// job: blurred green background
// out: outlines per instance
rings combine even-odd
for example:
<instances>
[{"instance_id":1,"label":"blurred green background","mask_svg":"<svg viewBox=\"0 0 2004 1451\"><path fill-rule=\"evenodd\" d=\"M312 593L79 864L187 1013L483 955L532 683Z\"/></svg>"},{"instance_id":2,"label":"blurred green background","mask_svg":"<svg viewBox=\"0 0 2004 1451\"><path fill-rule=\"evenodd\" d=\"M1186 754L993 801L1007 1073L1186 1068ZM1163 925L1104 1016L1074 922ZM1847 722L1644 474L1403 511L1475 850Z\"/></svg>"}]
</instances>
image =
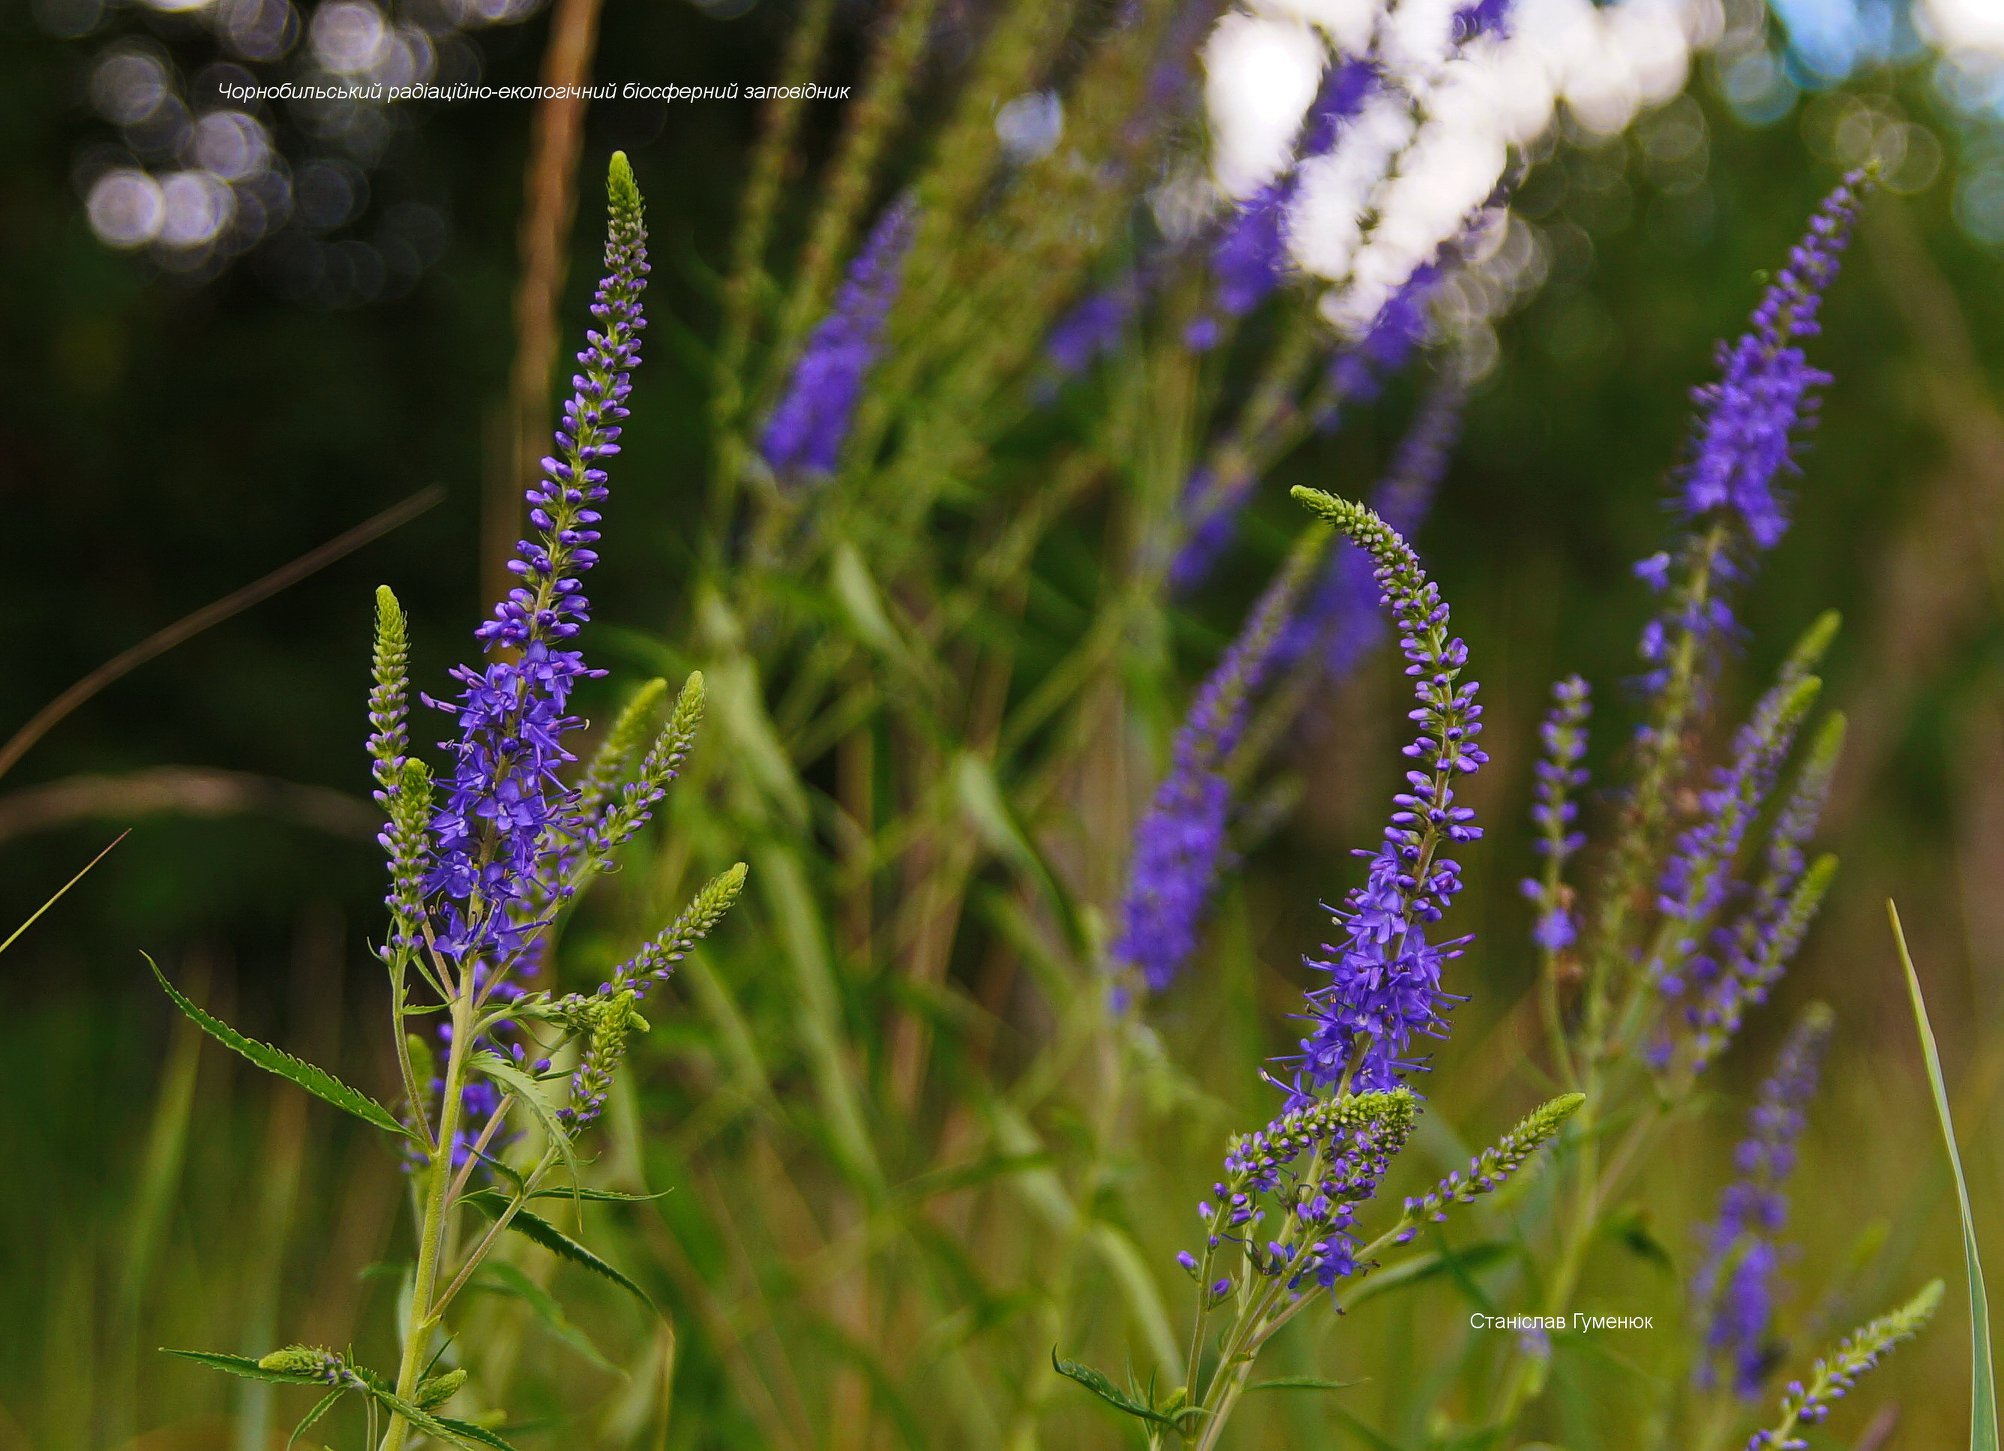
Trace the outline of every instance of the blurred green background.
<instances>
[{"instance_id":1,"label":"blurred green background","mask_svg":"<svg viewBox=\"0 0 2004 1451\"><path fill-rule=\"evenodd\" d=\"M20 921L124 826L132 836L2 960L12 1050L0 1153L14 1180L0 1198L0 1447L280 1445L284 1411L153 1355L160 1343L255 1351L253 1343L380 1336L389 1280L358 1273L396 1253L400 1178L381 1150L178 1029L144 970L143 948L248 1030L379 1084L378 854L337 800L278 792L268 810L134 810L134 775L202 767L360 800L370 587L392 581L414 619L420 677L436 686L479 615L478 502L508 376L528 106L486 103L411 109L371 186L432 209L437 259L399 295L348 306L289 295L250 262L195 279L102 247L85 220L76 169L104 127L89 111L89 49L19 3L0 10L0 471L13 545L7 730L90 669L160 627L433 483L441 506L129 675L69 717L0 782L0 924ZM1545 160L1524 187L1524 212L1566 232L1549 284L1507 320L1422 546L1466 634L1489 707L1494 763L1473 791L1492 836L1468 861L1466 1005L1428 1087L1444 1111L1493 1127L1511 1114L1485 1098L1516 1071L1527 921L1518 893L1535 724L1553 675L1582 669L1615 701L1647 600L1627 565L1659 546L1662 482L1683 441L1689 393L1838 169L1831 137L1847 95L1931 129L1945 157L1931 185L1873 201L1814 353L1836 377L1797 487L1796 524L1745 605L1752 681L1821 608L1845 612L1827 693L1854 725L1825 839L1845 860L1837 889L1781 995L1723 1067L1715 1129L1648 1176L1646 1219L1679 1257L1711 1200L1743 1099L1796 1004L1821 996L1839 1010L1838 1045L1804 1150L1791 1273L1805 1305L1863 1243L1885 1242L1836 1318L1959 1265L1950 1192L1882 912L1897 897L1930 995L1992 1261L2004 1261L2004 648L2004 272L1956 189L1989 132L1945 106L1925 64L1867 68L1753 124L1704 70L1676 106L1703 117L1702 177L1647 165L1647 131ZM661 667L649 636L687 640L710 454L702 363L758 107L608 102L587 113L584 172L624 146L652 200L656 323L599 575L599 660L628 680ZM1391 768L1393 673L1379 661L1297 759L1304 809L1258 848L1216 930L1259 963L1259 1006L1204 983L1160 1006L1161 1053L1205 1093L1256 1104L1249 1042L1283 1043L1294 960L1325 932L1316 904L1348 885L1349 847L1369 839ZM690 1260L732 1255L669 1214L621 1229L629 1266L678 1312L674 1445L765 1444L722 1346L868 1365L855 1344L744 1329L743 1305L692 1307ZM606 8L600 69L618 77L725 83L769 76L789 17L769 0L735 16L671 0ZM1292 524L1285 484L1359 492L1396 439L1405 390L1264 481L1249 555L1173 625L1185 682L1199 676ZM535 1444L623 1444L644 1433L669 1336L585 1287L590 1331L623 1380L539 1325L519 1333L548 1371L542 1414L587 1402L601 1419ZM1966 1387L1958 1289L1947 1317L1872 1384L1868 1400L1906 1405L1893 1445L1951 1445ZM1135 1225L1152 1274L1168 1268L1216 1133L1172 1146L1189 1186ZM700 1083L669 1066L702 1030L670 1028L635 1122L700 1111ZM535 75L547 21L481 31L482 74L498 81ZM597 222L587 184L559 326L579 317ZM685 1166L629 1135L618 1148L664 1189ZM1112 1423L1084 1407L1051 1444L1118 1444ZM831 79L853 72L863 14L839 9ZM1405 1404L1375 1384L1351 1408L1388 1428ZM841 111L810 108L808 150L826 147ZM712 725L705 771L729 773L736 747ZM880 1030L860 992L844 1021L863 1040ZM1075 570L1059 538L1041 567Z\"/></svg>"}]
</instances>

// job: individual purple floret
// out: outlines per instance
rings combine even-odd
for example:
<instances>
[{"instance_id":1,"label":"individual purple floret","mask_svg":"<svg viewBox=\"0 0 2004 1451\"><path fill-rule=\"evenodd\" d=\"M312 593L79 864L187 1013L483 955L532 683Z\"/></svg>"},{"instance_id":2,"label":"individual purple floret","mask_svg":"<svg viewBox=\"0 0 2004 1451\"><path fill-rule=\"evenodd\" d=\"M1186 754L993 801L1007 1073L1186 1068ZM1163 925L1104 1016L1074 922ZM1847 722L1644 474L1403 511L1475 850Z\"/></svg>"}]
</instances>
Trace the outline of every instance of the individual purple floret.
<instances>
[{"instance_id":1,"label":"individual purple floret","mask_svg":"<svg viewBox=\"0 0 2004 1451\"><path fill-rule=\"evenodd\" d=\"M1793 453L1798 433L1812 422L1816 407L1815 393L1830 377L1809 364L1799 342L1818 333L1817 315L1823 293L1834 277L1858 207L1865 175L1854 171L1829 196L1812 219L1809 230L1761 298L1745 335L1719 350L1720 380L1695 390L1698 413L1689 462L1680 475L1679 509L1693 522L1719 510L1732 510L1758 549L1773 548L1787 528L1787 516L1775 482L1795 466Z\"/></svg>"},{"instance_id":2,"label":"individual purple floret","mask_svg":"<svg viewBox=\"0 0 2004 1451\"><path fill-rule=\"evenodd\" d=\"M1322 652L1324 677L1332 684L1346 679L1366 653L1376 646L1385 631L1372 559L1348 540L1338 542L1313 593L1289 625L1276 650L1276 663L1288 664L1314 649ZM1424 522L1459 437L1462 406L1466 398L1459 384L1445 380L1429 391L1372 495L1370 505L1383 521L1402 536L1411 537Z\"/></svg>"},{"instance_id":3,"label":"individual purple floret","mask_svg":"<svg viewBox=\"0 0 2004 1451\"><path fill-rule=\"evenodd\" d=\"M1382 598L1399 627L1408 676L1413 679L1420 733L1404 753L1412 763L1380 847L1368 857L1368 882L1350 892L1335 917L1344 939L1307 964L1330 979L1307 995L1314 1030L1291 1061L1296 1103L1330 1090L1343 1093L1391 1089L1423 1065L1410 1055L1413 1035L1441 1036L1452 999L1441 986L1441 969L1467 941L1434 941L1431 934L1461 884L1458 866L1442 850L1480 837L1470 808L1455 804L1455 781L1479 768L1488 757L1475 742L1482 729L1476 683L1459 681L1467 660L1466 644L1449 634L1449 610L1406 542L1369 509L1313 490L1296 489L1294 495L1364 548L1375 561Z\"/></svg>"},{"instance_id":4,"label":"individual purple floret","mask_svg":"<svg viewBox=\"0 0 2004 1451\"><path fill-rule=\"evenodd\" d=\"M1734 1155L1737 1178L1723 1193L1718 1219L1708 1228L1706 1251L1694 1283L1694 1298L1707 1316L1704 1352L1697 1374L1700 1386L1728 1385L1738 1396L1755 1397L1771 1368L1771 1325L1780 1251L1777 1238L1786 1221L1785 1184L1795 1164L1796 1148L1835 1019L1820 1003L1807 1010L1783 1044L1771 1077L1764 1083L1749 1118L1749 1133Z\"/></svg>"},{"instance_id":5,"label":"individual purple floret","mask_svg":"<svg viewBox=\"0 0 2004 1451\"><path fill-rule=\"evenodd\" d=\"M1526 879L1521 885L1525 896L1535 903L1538 914L1533 931L1534 942L1547 953L1558 953L1573 944L1578 930L1571 911L1571 894L1564 882L1564 865L1585 843L1585 834L1575 829L1579 809L1576 795L1590 779L1582 764L1588 745L1587 722L1591 712L1591 691L1586 681L1575 674L1553 686L1553 705L1540 730L1544 753L1536 767L1535 801L1530 815L1538 833L1537 850L1546 861L1543 877Z\"/></svg>"},{"instance_id":6,"label":"individual purple floret","mask_svg":"<svg viewBox=\"0 0 2004 1451\"><path fill-rule=\"evenodd\" d=\"M597 561L599 506L607 495L605 462L616 454L644 322L640 300L649 270L639 194L622 156L614 163L604 277L591 305L594 320L555 439L555 456L542 460L542 479L526 493L533 537L522 540L509 568L520 580L476 634L491 657L483 669L460 665L452 673L464 688L453 702L431 702L456 714L461 736L442 744L457 758L432 823L438 849L427 887L446 899L437 947L450 958L477 955L498 969L517 953L533 926L514 911L551 857L574 832L568 809L574 794L556 778L557 767L573 759L562 740L582 723L566 709L575 682L594 673L567 644L590 615L580 576Z\"/></svg>"},{"instance_id":7,"label":"individual purple floret","mask_svg":"<svg viewBox=\"0 0 2004 1451\"><path fill-rule=\"evenodd\" d=\"M1202 686L1172 745L1172 764L1138 826L1120 913L1121 927L1110 954L1117 969L1136 969L1150 991L1164 990L1192 953L1223 863L1231 790L1226 769L1271 663L1275 643L1295 609L1312 555L1306 548L1296 554L1255 604L1241 631Z\"/></svg>"},{"instance_id":8,"label":"individual purple floret","mask_svg":"<svg viewBox=\"0 0 2004 1451\"><path fill-rule=\"evenodd\" d=\"M780 400L768 421L760 446L764 459L777 475L833 474L851 428L866 375L875 361L885 323L900 286L904 260L914 235L916 210L909 198L901 198L883 213L849 267L830 310L809 337Z\"/></svg>"}]
</instances>

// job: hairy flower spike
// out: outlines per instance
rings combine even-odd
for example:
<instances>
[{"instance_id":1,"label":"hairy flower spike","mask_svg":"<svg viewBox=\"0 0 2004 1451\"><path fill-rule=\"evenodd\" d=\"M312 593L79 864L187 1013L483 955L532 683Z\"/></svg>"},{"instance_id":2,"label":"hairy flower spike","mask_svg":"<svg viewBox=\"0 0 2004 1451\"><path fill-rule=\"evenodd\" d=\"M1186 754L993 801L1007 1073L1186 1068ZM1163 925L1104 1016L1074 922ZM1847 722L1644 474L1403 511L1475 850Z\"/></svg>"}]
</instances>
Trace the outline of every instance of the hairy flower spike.
<instances>
[{"instance_id":1,"label":"hairy flower spike","mask_svg":"<svg viewBox=\"0 0 2004 1451\"><path fill-rule=\"evenodd\" d=\"M1680 508L1694 522L1717 511L1731 511L1757 549L1772 549L1787 528L1787 518L1775 485L1780 476L1793 469L1796 435L1811 422L1816 408L1815 392L1829 381L1829 375L1809 365L1799 342L1818 333L1817 315L1823 294L1835 276L1860 201L1865 175L1852 172L1828 197L1811 220L1809 230L1761 298L1745 335L1719 350L1720 380L1695 391L1698 413L1690 461L1683 473Z\"/></svg>"},{"instance_id":2,"label":"hairy flower spike","mask_svg":"<svg viewBox=\"0 0 2004 1451\"><path fill-rule=\"evenodd\" d=\"M1471 1160L1467 1172L1453 1171L1422 1196L1406 1200L1404 1223L1396 1233L1396 1242L1405 1243L1417 1235L1423 1223L1444 1221L1450 1206L1467 1204L1499 1188L1530 1161L1531 1157L1557 1135L1566 1120L1585 1102L1585 1094L1573 1092L1552 1099L1521 1120L1506 1136Z\"/></svg>"},{"instance_id":3,"label":"hairy flower spike","mask_svg":"<svg viewBox=\"0 0 2004 1451\"><path fill-rule=\"evenodd\" d=\"M291 1346L267 1354L258 1360L260 1369L284 1375L311 1376L327 1385L351 1389L367 1389L369 1383L362 1374L347 1364L339 1353L323 1347Z\"/></svg>"},{"instance_id":4,"label":"hairy flower spike","mask_svg":"<svg viewBox=\"0 0 2004 1451\"><path fill-rule=\"evenodd\" d=\"M745 863L737 863L705 884L668 929L647 944L615 974L601 992L630 992L638 1001L654 983L666 979L681 960L715 928L740 895L749 871Z\"/></svg>"},{"instance_id":5,"label":"hairy flower spike","mask_svg":"<svg viewBox=\"0 0 2004 1451\"><path fill-rule=\"evenodd\" d=\"M603 1111L617 1069L624 1060L632 1032L646 1030L648 1025L636 1010L638 994L629 988L586 1000L572 1013L572 1023L585 1044L570 1081L570 1102L556 1115L571 1135L576 1136L594 1123Z\"/></svg>"},{"instance_id":6,"label":"hairy flower spike","mask_svg":"<svg viewBox=\"0 0 2004 1451\"><path fill-rule=\"evenodd\" d=\"M429 769L420 761L406 758L384 787L390 817L378 839L388 857L391 885L385 901L392 915L392 934L382 953L386 959L395 962L399 955L419 948L431 841L432 785Z\"/></svg>"},{"instance_id":7,"label":"hairy flower spike","mask_svg":"<svg viewBox=\"0 0 2004 1451\"><path fill-rule=\"evenodd\" d=\"M1757 1395L1770 1367L1769 1347L1775 1278L1780 1262L1778 1236L1786 1220L1785 1184L1795 1165L1797 1145L1835 1019L1828 1008L1817 1003L1807 1010L1786 1039L1749 1119L1749 1133L1734 1155L1738 1179L1725 1190L1717 1221L1710 1227L1706 1254L1694 1282L1694 1298L1708 1316L1704 1358L1698 1371L1699 1384L1709 1388L1724 1379L1743 1398Z\"/></svg>"},{"instance_id":8,"label":"hairy flower spike","mask_svg":"<svg viewBox=\"0 0 2004 1451\"><path fill-rule=\"evenodd\" d=\"M1403 752L1412 764L1379 848L1371 854L1367 884L1351 890L1335 917L1345 939L1308 964L1331 979L1308 994L1314 1030L1294 1060L1294 1094L1303 1100L1334 1087L1338 1092L1390 1089L1423 1066L1410 1055L1413 1035L1441 1036L1451 999L1441 986L1441 968L1467 941L1433 941L1430 934L1461 885L1458 866L1443 850L1480 837L1470 808L1455 804L1455 782L1488 759L1475 741L1482 730L1476 683L1459 680L1467 661L1466 645L1448 633L1449 610L1406 542L1370 509L1317 491L1296 487L1294 496L1361 546L1375 560L1382 601L1394 616L1415 693L1419 735Z\"/></svg>"},{"instance_id":9,"label":"hairy flower spike","mask_svg":"<svg viewBox=\"0 0 2004 1451\"><path fill-rule=\"evenodd\" d=\"M463 1366L429 1377L419 1383L414 1398L416 1404L422 1409L435 1409L443 1405L464 1386L469 1377L468 1372Z\"/></svg>"},{"instance_id":10,"label":"hairy flower spike","mask_svg":"<svg viewBox=\"0 0 2004 1451\"><path fill-rule=\"evenodd\" d=\"M1820 819L1846 735L1846 718L1836 713L1820 729L1775 822L1765 852L1766 868L1734 929L1717 934L1715 950L1720 966L1716 979L1692 1008L1694 1070L1702 1070L1733 1040L1748 1006L1763 1002L1798 950L1834 875L1837 859L1827 855L1808 865L1805 848Z\"/></svg>"},{"instance_id":11,"label":"hairy flower spike","mask_svg":"<svg viewBox=\"0 0 2004 1451\"><path fill-rule=\"evenodd\" d=\"M829 312L808 339L783 395L766 425L760 452L776 475L833 474L850 431L865 378L876 358L884 325L900 286L904 259L915 234L916 208L907 197L892 204L879 219L849 268Z\"/></svg>"},{"instance_id":12,"label":"hairy flower spike","mask_svg":"<svg viewBox=\"0 0 2004 1451\"><path fill-rule=\"evenodd\" d=\"M1544 753L1536 767L1536 798L1531 815L1538 834L1537 849L1546 862L1543 875L1523 881L1521 890L1536 906L1538 915L1532 938L1548 955L1561 952L1572 944L1578 932L1571 910L1571 892L1564 882L1564 865L1585 843L1585 835L1577 830L1578 793L1590 779L1582 764L1588 745L1587 722L1592 710L1589 684L1576 675L1557 682L1553 688L1553 705L1540 730Z\"/></svg>"},{"instance_id":13,"label":"hairy flower spike","mask_svg":"<svg viewBox=\"0 0 2004 1451\"><path fill-rule=\"evenodd\" d=\"M1747 1451L1808 1451L1810 1443L1796 1433L1798 1427L1818 1425L1827 1418L1835 1402L1850 1390L1859 1377L1874 1367L1887 1351L1918 1334L1934 1315L1944 1295L1943 1283L1936 1279L1905 1305L1872 1321L1845 1338L1831 1354L1816 1361L1808 1382L1790 1382L1781 1404L1782 1420L1773 1428L1759 1432L1748 1442Z\"/></svg>"},{"instance_id":14,"label":"hairy flower spike","mask_svg":"<svg viewBox=\"0 0 2004 1451\"><path fill-rule=\"evenodd\" d=\"M634 761L667 693L667 681L656 677L639 688L621 710L578 781L576 809L580 818L591 822L614 796Z\"/></svg>"},{"instance_id":15,"label":"hairy flower spike","mask_svg":"<svg viewBox=\"0 0 2004 1451\"><path fill-rule=\"evenodd\" d=\"M1358 1203L1370 1197L1416 1125L1418 1101L1408 1088L1296 1101L1263 1129L1232 1139L1225 1160L1225 1179L1214 1187L1214 1199L1198 1207L1210 1252L1227 1239L1239 1242L1254 1273L1283 1281L1291 1292L1311 1282L1326 1288L1358 1269L1352 1228ZM1281 1219L1260 1236L1269 1206Z\"/></svg>"},{"instance_id":16,"label":"hairy flower spike","mask_svg":"<svg viewBox=\"0 0 2004 1451\"><path fill-rule=\"evenodd\" d=\"M1328 531L1316 527L1305 534L1282 569L1249 614L1241 632L1204 683L1174 739L1171 766L1136 829L1127 885L1121 902L1121 930L1109 953L1117 969L1137 971L1150 991L1164 990L1192 953L1221 868L1231 793L1226 767L1269 670L1278 643L1299 602L1310 573L1329 545Z\"/></svg>"},{"instance_id":17,"label":"hairy flower spike","mask_svg":"<svg viewBox=\"0 0 2004 1451\"><path fill-rule=\"evenodd\" d=\"M408 753L408 679L409 651L407 623L399 602L386 584L377 588L375 607L375 632L372 665L373 686L369 698L370 734L367 747L378 788L376 798L380 803L393 788L395 779Z\"/></svg>"},{"instance_id":18,"label":"hairy flower spike","mask_svg":"<svg viewBox=\"0 0 2004 1451\"><path fill-rule=\"evenodd\" d=\"M1761 700L1735 740L1730 762L1717 770L1712 787L1700 794L1698 820L1683 833L1662 875L1658 906L1675 928L1665 930L1646 970L1665 995L1680 996L1691 986L1686 974L1706 990L1718 977L1719 964L1704 951L1711 924L1726 901L1744 839L1774 786L1801 722L1816 698L1821 683L1814 677L1791 677L1787 673Z\"/></svg>"},{"instance_id":19,"label":"hairy flower spike","mask_svg":"<svg viewBox=\"0 0 2004 1451\"><path fill-rule=\"evenodd\" d=\"M567 643L590 616L580 577L597 561L599 506L607 496L605 463L616 454L644 322L640 301L649 269L640 196L623 154L615 154L608 182L609 218L604 271L591 310L594 321L555 440L555 454L541 461L543 477L526 493L533 536L520 542L510 569L520 580L476 634L492 657L483 670L461 665L453 673L464 688L457 700L441 707L456 712L462 735L444 744L457 758L451 785L433 821L438 853L429 886L449 901L440 949L456 959L475 954L497 968L505 966L539 924L523 910L540 895L533 885L577 833L572 794L556 777L557 767L573 759L562 740L582 723L566 711L576 681L594 673Z\"/></svg>"},{"instance_id":20,"label":"hairy flower spike","mask_svg":"<svg viewBox=\"0 0 2004 1451\"><path fill-rule=\"evenodd\" d=\"M594 836L592 847L594 858L602 863L611 852L627 841L647 822L686 762L705 709L705 682L701 672L692 672L679 693L667 723L657 736L635 775L620 788L618 800L608 806Z\"/></svg>"}]
</instances>

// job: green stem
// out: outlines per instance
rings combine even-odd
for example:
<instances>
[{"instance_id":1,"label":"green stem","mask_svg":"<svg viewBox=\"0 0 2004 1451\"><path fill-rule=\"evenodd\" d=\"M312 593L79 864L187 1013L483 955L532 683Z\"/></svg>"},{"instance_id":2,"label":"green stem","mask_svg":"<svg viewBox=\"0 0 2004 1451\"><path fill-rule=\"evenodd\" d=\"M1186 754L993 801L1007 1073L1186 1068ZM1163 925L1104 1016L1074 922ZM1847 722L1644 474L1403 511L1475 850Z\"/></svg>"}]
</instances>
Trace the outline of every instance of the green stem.
<instances>
[{"instance_id":1,"label":"green stem","mask_svg":"<svg viewBox=\"0 0 2004 1451\"><path fill-rule=\"evenodd\" d=\"M427 1192L418 1238L418 1259L404 1331L402 1354L396 1387L398 1397L407 1402L412 1398L425 1362L425 1350L437 1319L433 1297L448 1218L447 1190L452 1176L452 1146L458 1130L466 1055L472 1040L470 995L461 992L452 1003L454 1030L445 1072L438 1135L430 1154ZM381 1451L403 1451L410 1425L401 1415L392 1413Z\"/></svg>"}]
</instances>

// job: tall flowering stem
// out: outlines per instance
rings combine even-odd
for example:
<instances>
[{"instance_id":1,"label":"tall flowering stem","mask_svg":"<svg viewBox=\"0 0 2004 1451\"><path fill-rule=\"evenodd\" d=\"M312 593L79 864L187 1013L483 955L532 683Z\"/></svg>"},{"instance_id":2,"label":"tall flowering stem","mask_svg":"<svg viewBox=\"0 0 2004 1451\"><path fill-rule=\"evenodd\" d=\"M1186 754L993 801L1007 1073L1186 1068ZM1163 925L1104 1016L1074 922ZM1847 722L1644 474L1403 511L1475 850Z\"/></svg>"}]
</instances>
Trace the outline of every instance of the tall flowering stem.
<instances>
[{"instance_id":1,"label":"tall flowering stem","mask_svg":"<svg viewBox=\"0 0 2004 1451\"><path fill-rule=\"evenodd\" d=\"M1724 1191L1717 1220L1708 1228L1705 1255L1694 1281L1694 1297L1705 1319L1704 1355L1697 1370L1698 1384L1707 1389L1722 1385L1743 1398L1757 1395L1768 1374L1775 1285L1782 1255L1778 1237L1786 1221L1786 1183L1792 1172L1808 1103L1813 1097L1835 1018L1819 1003L1808 1009L1789 1035L1751 1113L1748 1134L1735 1153L1736 1180Z\"/></svg>"},{"instance_id":2,"label":"tall flowering stem","mask_svg":"<svg viewBox=\"0 0 2004 1451\"><path fill-rule=\"evenodd\" d=\"M534 537L522 540L508 568L519 580L476 633L490 657L484 668L456 667L462 693L446 707L456 714L462 734L444 744L458 761L434 823L438 849L430 885L452 904L439 948L453 959L484 957L496 980L538 924L519 911L546 860L576 835L572 792L557 778L558 768L574 759L562 741L583 723L566 709L576 682L595 673L568 644L591 614L580 577L596 563L600 505L607 496L605 463L616 454L644 322L640 302L649 269L640 194L622 155L612 167L605 270L591 309L594 320L555 439L556 453L542 461L543 477L526 494Z\"/></svg>"},{"instance_id":3,"label":"tall flowering stem","mask_svg":"<svg viewBox=\"0 0 2004 1451\"><path fill-rule=\"evenodd\" d=\"M1200 928L1223 865L1231 792L1227 767L1282 638L1301 601L1307 581L1328 547L1329 531L1317 527L1306 534L1248 616L1242 630L1205 681L1173 741L1171 766L1136 829L1128 879L1120 910L1120 931L1109 952L1117 975L1137 975L1151 992L1165 989L1194 951Z\"/></svg>"},{"instance_id":4,"label":"tall flowering stem","mask_svg":"<svg viewBox=\"0 0 2004 1451\"><path fill-rule=\"evenodd\" d=\"M1736 629L1729 596L1759 556L1780 541L1788 523L1778 480L1796 468L1795 454L1816 410L1816 394L1829 378L1808 363L1801 343L1816 334L1822 296L1834 280L1869 174L1850 174L1825 198L1784 267L1764 291L1742 336L1718 349L1719 379L1695 390L1691 443L1670 503L1688 530L1678 549L1643 560L1636 572L1664 595L1664 606L1642 635L1641 647L1648 704L1637 740L1633 788L1600 884L1600 900L1589 950L1585 1035L1587 1055L1596 1056L1605 1048L1612 972L1624 954L1626 933L1669 825L1668 811L1685 759L1688 733L1706 702L1724 647Z\"/></svg>"},{"instance_id":5,"label":"tall flowering stem","mask_svg":"<svg viewBox=\"0 0 2004 1451\"><path fill-rule=\"evenodd\" d=\"M1369 855L1367 882L1351 892L1335 915L1344 939L1308 964L1331 979L1308 994L1313 1031L1291 1063L1297 1100L1322 1092L1388 1091L1421 1065L1410 1054L1413 1036L1443 1036L1450 997L1441 986L1442 964L1458 954L1466 940L1435 940L1434 930L1461 884L1458 866L1444 849L1479 838L1472 809L1455 803L1456 783L1488 760L1476 741L1482 730L1476 683L1460 679L1467 662L1466 644L1449 633L1449 610L1406 542L1373 511L1315 490L1296 488L1294 496L1357 543L1374 560L1382 598L1398 626L1408 677L1413 681L1419 734L1403 753L1411 764L1379 849Z\"/></svg>"}]
</instances>

